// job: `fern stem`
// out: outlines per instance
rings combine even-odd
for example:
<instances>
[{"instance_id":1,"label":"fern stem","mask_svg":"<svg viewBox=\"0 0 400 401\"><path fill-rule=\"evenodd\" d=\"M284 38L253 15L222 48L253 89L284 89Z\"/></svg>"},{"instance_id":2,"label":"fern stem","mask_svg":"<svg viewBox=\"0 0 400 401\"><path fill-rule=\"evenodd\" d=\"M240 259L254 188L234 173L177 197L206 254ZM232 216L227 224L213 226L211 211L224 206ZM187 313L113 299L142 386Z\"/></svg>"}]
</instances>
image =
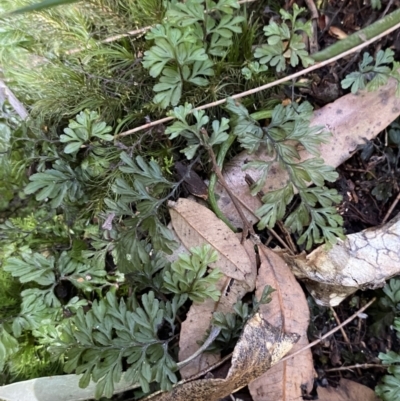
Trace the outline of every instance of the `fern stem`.
<instances>
[{"instance_id":1,"label":"fern stem","mask_svg":"<svg viewBox=\"0 0 400 401\"><path fill-rule=\"evenodd\" d=\"M217 176L215 172L213 172L210 178L208 189L208 197L209 203L212 209L219 219L221 219L233 232L237 232L237 230L225 216L219 208L217 201L215 197L215 186L217 182ZM223 162L225 158L227 152L234 141L236 137L232 134L230 134L227 140L222 144L217 157L216 161L218 166L222 169Z\"/></svg>"}]
</instances>

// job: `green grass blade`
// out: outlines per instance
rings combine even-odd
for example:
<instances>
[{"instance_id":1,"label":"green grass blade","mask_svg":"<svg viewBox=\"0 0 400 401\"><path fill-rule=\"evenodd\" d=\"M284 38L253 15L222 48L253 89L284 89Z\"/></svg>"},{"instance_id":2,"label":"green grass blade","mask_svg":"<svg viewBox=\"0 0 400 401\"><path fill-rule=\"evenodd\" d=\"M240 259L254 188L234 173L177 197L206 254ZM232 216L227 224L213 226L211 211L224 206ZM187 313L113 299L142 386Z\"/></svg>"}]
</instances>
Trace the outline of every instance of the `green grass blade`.
<instances>
[{"instance_id":1,"label":"green grass blade","mask_svg":"<svg viewBox=\"0 0 400 401\"><path fill-rule=\"evenodd\" d=\"M25 7L20 8L9 13L9 15L16 14L27 13L25 12L40 11L49 8L61 5L74 3L75 2L80 1L78 0L43 0L42 2L33 4Z\"/></svg>"}]
</instances>

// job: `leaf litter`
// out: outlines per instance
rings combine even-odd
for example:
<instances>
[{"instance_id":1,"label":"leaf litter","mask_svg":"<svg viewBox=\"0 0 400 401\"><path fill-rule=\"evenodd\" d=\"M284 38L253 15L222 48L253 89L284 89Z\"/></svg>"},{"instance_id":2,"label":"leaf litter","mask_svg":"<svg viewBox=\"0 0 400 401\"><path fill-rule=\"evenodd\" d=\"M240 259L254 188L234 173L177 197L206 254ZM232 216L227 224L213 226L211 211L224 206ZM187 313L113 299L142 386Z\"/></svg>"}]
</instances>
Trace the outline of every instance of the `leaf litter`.
<instances>
[{"instance_id":1,"label":"leaf litter","mask_svg":"<svg viewBox=\"0 0 400 401\"><path fill-rule=\"evenodd\" d=\"M202 303L193 303L181 328L179 360L184 360L191 356L199 347L198 342L204 339L204 335L211 325L212 315L216 311L226 313L233 311L233 305L247 293L255 289L256 265L254 246L248 241L242 245L238 236L231 231L213 212L196 202L186 199L179 199L177 203L170 203L171 222L175 233L184 247L188 248L207 243L219 253L218 261L210 266L219 268L225 274L216 285L222 294L218 302L209 299ZM180 370L182 377L189 377L201 371L219 360L219 355L205 353L201 355ZM224 291L228 286L230 291Z\"/></svg>"},{"instance_id":2,"label":"leaf litter","mask_svg":"<svg viewBox=\"0 0 400 401\"><path fill-rule=\"evenodd\" d=\"M256 283L256 298L260 297L265 286L269 285L276 290L272 295L271 303L260 305L260 311L266 319L274 326L281 327L284 332L295 332L299 335L299 339L289 354L297 351L308 344L307 332L310 316L308 305L304 292L288 266L281 257L263 245L259 245L259 254L261 262ZM268 400L291 401L302 399L302 391L311 392L315 375L313 364L312 351L309 349L288 360L278 364L250 384L249 389L254 401L264 401Z\"/></svg>"}]
</instances>

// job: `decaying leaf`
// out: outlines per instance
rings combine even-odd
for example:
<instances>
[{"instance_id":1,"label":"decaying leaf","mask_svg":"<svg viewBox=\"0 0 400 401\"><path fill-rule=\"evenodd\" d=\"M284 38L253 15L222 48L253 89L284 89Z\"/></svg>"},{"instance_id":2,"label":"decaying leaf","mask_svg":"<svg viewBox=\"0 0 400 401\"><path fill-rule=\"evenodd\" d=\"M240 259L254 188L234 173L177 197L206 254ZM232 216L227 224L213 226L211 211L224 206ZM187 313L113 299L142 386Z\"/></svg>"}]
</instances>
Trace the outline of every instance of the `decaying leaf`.
<instances>
[{"instance_id":1,"label":"decaying leaf","mask_svg":"<svg viewBox=\"0 0 400 401\"><path fill-rule=\"evenodd\" d=\"M321 401L380 401L373 390L363 385L353 381L345 379L341 379L338 387L335 388L330 386L326 388L320 387L317 389L318 395L318 400Z\"/></svg>"},{"instance_id":2,"label":"decaying leaf","mask_svg":"<svg viewBox=\"0 0 400 401\"><path fill-rule=\"evenodd\" d=\"M82 388L78 385L82 375L72 374L61 375L41 377L34 379L22 381L10 384L4 386L0 386L0 401L83 401L95 398L96 386L98 384L91 380L89 384L86 388ZM139 383L132 383L123 372L120 381L114 384L114 394L120 393L140 387Z\"/></svg>"},{"instance_id":3,"label":"decaying leaf","mask_svg":"<svg viewBox=\"0 0 400 401\"><path fill-rule=\"evenodd\" d=\"M221 271L227 276L244 283L248 287L247 291L253 290L255 285L256 270L246 252L243 252L243 247L239 240L235 235L221 220L217 218L213 212L200 204L186 199L181 198L176 202L169 202L172 225L179 239L187 249L206 243L211 245L218 253L219 258L217 263L211 265L211 267L218 266Z\"/></svg>"},{"instance_id":4,"label":"decaying leaf","mask_svg":"<svg viewBox=\"0 0 400 401\"><path fill-rule=\"evenodd\" d=\"M321 157L327 165L336 167L349 158L358 145L363 144L367 140L373 138L400 115L400 99L395 96L396 84L392 79L387 84L372 92L361 91L357 94L348 94L314 112L312 125L324 126L333 134L329 143L320 146ZM261 148L254 154L250 155L244 152L232 159L226 166L224 173L224 178L243 207L244 212L249 221L256 223L259 219L253 214L261 205L259 198L250 196L250 191L245 179L246 173L256 181L261 173L255 169L242 170L243 165L253 160L271 160L266 156L265 149ZM218 202L219 208L236 227L242 227L242 221L230 199L221 186L217 186L216 192L219 197ZM270 168L266 184L263 189L263 193L282 187L287 179L287 173L277 164ZM299 152L303 161L311 156L304 151Z\"/></svg>"},{"instance_id":5,"label":"decaying leaf","mask_svg":"<svg viewBox=\"0 0 400 401\"><path fill-rule=\"evenodd\" d=\"M207 200L208 196L208 187L196 172L192 170L189 171L189 167L178 161L175 164L175 169L179 178L184 181L184 185L188 192L194 196Z\"/></svg>"},{"instance_id":6,"label":"decaying leaf","mask_svg":"<svg viewBox=\"0 0 400 401\"><path fill-rule=\"evenodd\" d=\"M260 297L265 286L269 285L276 290L272 295L271 303L260 306L260 311L265 319L274 326L282 327L284 332L296 332L299 336L299 340L290 352L295 352L308 344L307 331L309 320L309 308L303 291L287 265L282 258L266 247L261 245L259 251L261 264L256 283L256 297ZM254 401L265 401L269 400L286 401L300 400L302 396L302 388L308 392L312 391L314 376L314 370L311 350L307 350L302 353L273 367L249 385L250 392Z\"/></svg>"},{"instance_id":7,"label":"decaying leaf","mask_svg":"<svg viewBox=\"0 0 400 401\"><path fill-rule=\"evenodd\" d=\"M182 245L188 248L208 243L218 252L218 261L211 267L217 266L226 275L217 282L217 287L222 293L220 300L216 302L210 299L201 304L194 303L191 307L186 319L181 326L179 360L184 360L191 356L199 347L198 342L204 339L205 332L209 329L213 313L217 311L225 313L231 312L235 303L242 298L245 293L253 290L255 285L256 265L254 249L250 242L241 244L238 236L233 233L224 223L215 216L213 212L198 203L185 199L179 199L177 203L171 204L170 214L174 230ZM202 354L180 370L182 377L190 377L218 361L220 356L208 354ZM229 285L229 292L223 292Z\"/></svg>"},{"instance_id":8,"label":"decaying leaf","mask_svg":"<svg viewBox=\"0 0 400 401\"><path fill-rule=\"evenodd\" d=\"M196 303L192 304L187 314L186 319L182 324L181 327L179 342L179 361L185 360L195 353L200 347L199 342L205 339L205 334L210 327L212 318L212 314L216 311L218 303L208 298L206 301L200 304ZM188 378L204 370L213 365L221 359L219 354L203 353L179 370L180 371L182 378ZM224 283L229 279L225 277L215 286L222 291L224 287Z\"/></svg>"},{"instance_id":9,"label":"decaying leaf","mask_svg":"<svg viewBox=\"0 0 400 401\"><path fill-rule=\"evenodd\" d=\"M298 334L286 334L282 330L271 325L263 318L261 314L257 313L248 321L234 350L232 358L232 365L225 379L201 379L176 385L169 393L158 394L148 399L152 401L216 401L230 394L247 385L256 378L266 372L269 368L275 364L291 349L293 345L298 339Z\"/></svg>"},{"instance_id":10,"label":"decaying leaf","mask_svg":"<svg viewBox=\"0 0 400 401\"><path fill-rule=\"evenodd\" d=\"M331 26L328 31L329 34L334 37L340 40L344 39L349 36L341 29L335 26Z\"/></svg>"},{"instance_id":11,"label":"decaying leaf","mask_svg":"<svg viewBox=\"0 0 400 401\"><path fill-rule=\"evenodd\" d=\"M246 291L242 282L223 276L215 286L221 291L221 298L217 303L210 298L201 304L195 303L192 304L187 315L186 320L182 323L181 328L179 344L179 361L186 360L198 350L200 341L204 340L205 332L210 328L213 312L221 312L225 313L233 311L233 306L237 301L241 299ZM220 355L217 354L203 353L179 370L183 378L190 377L206 369L220 360ZM251 241L247 240L243 245L243 251L247 253L255 270L256 262L254 247ZM229 291L226 290L229 285Z\"/></svg>"},{"instance_id":12,"label":"decaying leaf","mask_svg":"<svg viewBox=\"0 0 400 401\"><path fill-rule=\"evenodd\" d=\"M304 281L309 291L320 305L336 306L346 297L359 289L375 288L383 286L386 280L400 273L400 214L385 225L365 230L355 234L348 235L344 241L339 239L337 243L330 249L323 245L318 248L308 255L303 254L293 257L284 254L285 260L291 267L295 275Z\"/></svg>"}]
</instances>

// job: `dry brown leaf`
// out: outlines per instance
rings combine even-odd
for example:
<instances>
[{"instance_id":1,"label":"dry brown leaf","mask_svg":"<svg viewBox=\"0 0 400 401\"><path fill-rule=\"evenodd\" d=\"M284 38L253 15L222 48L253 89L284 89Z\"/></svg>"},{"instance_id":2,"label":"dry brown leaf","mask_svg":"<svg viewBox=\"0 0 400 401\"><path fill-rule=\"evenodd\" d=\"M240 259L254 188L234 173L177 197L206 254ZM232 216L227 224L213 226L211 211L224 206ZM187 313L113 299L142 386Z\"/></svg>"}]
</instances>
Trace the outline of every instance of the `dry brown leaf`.
<instances>
[{"instance_id":1,"label":"dry brown leaf","mask_svg":"<svg viewBox=\"0 0 400 401\"><path fill-rule=\"evenodd\" d=\"M355 234L348 235L345 240L338 239L337 243L329 249L324 245L319 247L308 255L303 254L293 257L284 254L285 260L291 267L295 275L304 281L309 291L320 305L331 306L336 306L346 297L359 289L375 288L383 286L386 280L400 273L400 214L385 225L365 230Z\"/></svg>"},{"instance_id":2,"label":"dry brown leaf","mask_svg":"<svg viewBox=\"0 0 400 401\"><path fill-rule=\"evenodd\" d=\"M247 385L257 377L261 375L280 360L292 347L299 337L295 334L284 334L282 330L271 325L263 318L261 314L257 313L246 324L239 340L234 350L232 358L232 365L225 379L205 379L197 380L176 385L171 392L156 395L148 399L152 401L216 401L230 394Z\"/></svg>"},{"instance_id":3,"label":"dry brown leaf","mask_svg":"<svg viewBox=\"0 0 400 401\"><path fill-rule=\"evenodd\" d=\"M187 359L199 348L198 341L203 340L206 332L209 328L213 312L218 311L226 313L231 311L234 304L243 297L246 292L253 290L255 286L256 266L254 249L251 244L242 245L238 237L211 211L198 203L185 199L180 199L175 203L170 204L171 221L175 232L181 243L187 248L208 243L218 252L218 261L210 267L217 266L226 275L216 284L222 295L219 301L208 300L201 304L193 304L181 329L179 359L181 361ZM216 355L202 354L180 370L182 377L189 377L208 367L218 359ZM229 284L229 292L224 295L224 291Z\"/></svg>"},{"instance_id":4,"label":"dry brown leaf","mask_svg":"<svg viewBox=\"0 0 400 401\"><path fill-rule=\"evenodd\" d=\"M170 212L172 225L179 239L187 249L206 243L218 252L219 260L210 267L218 266L221 271L227 276L244 283L250 291L254 289L255 283L256 270L246 252L243 252L243 247L239 240L226 224L216 217L212 211L201 205L187 199L180 198L177 202L169 202Z\"/></svg>"},{"instance_id":5,"label":"dry brown leaf","mask_svg":"<svg viewBox=\"0 0 400 401\"><path fill-rule=\"evenodd\" d=\"M387 84L376 91L370 92L362 91L358 94L348 94L314 112L312 125L318 125L325 126L333 135L329 143L320 146L321 157L327 165L336 167L349 158L358 145L363 143L367 140L373 138L400 115L400 99L395 97L396 84L392 79ZM256 154L250 155L245 152L240 154L227 163L224 175L226 181L242 206L247 218L254 223L259 220L253 213L262 205L257 197L252 197L244 175L249 174L255 181L261 175L260 171L248 169L244 172L241 167L246 163L253 160L269 160L264 149L260 149ZM216 190L219 197L218 204L225 216L237 227L242 227L242 222L232 202L219 185ZM280 165L271 166L266 184L263 189L264 193L281 187L286 183L287 175L279 166ZM304 151L300 153L303 160L311 157Z\"/></svg>"},{"instance_id":6,"label":"dry brown leaf","mask_svg":"<svg viewBox=\"0 0 400 401\"><path fill-rule=\"evenodd\" d=\"M373 390L363 385L350 380L345 379L341 379L338 388L330 387L325 388L321 387L318 387L318 400L321 401L377 401L381 400L378 398Z\"/></svg>"},{"instance_id":7,"label":"dry brown leaf","mask_svg":"<svg viewBox=\"0 0 400 401\"><path fill-rule=\"evenodd\" d=\"M256 296L260 298L265 286L269 285L276 290L272 295L272 301L268 304L260 306L260 311L266 320L275 326L282 327L283 332L296 332L299 336L299 340L292 349L290 353L297 351L308 344L307 331L309 320L309 308L303 291L287 265L282 258L266 247L261 245L259 251L261 264L256 283ZM249 385L249 389L254 401L294 401L302 398L302 388L311 393L313 385L314 375L313 361L311 350L307 350L302 353L273 367Z\"/></svg>"},{"instance_id":8,"label":"dry brown leaf","mask_svg":"<svg viewBox=\"0 0 400 401\"><path fill-rule=\"evenodd\" d=\"M328 31L330 35L340 40L345 39L348 35L341 29L337 27L333 26L331 26Z\"/></svg>"},{"instance_id":9,"label":"dry brown leaf","mask_svg":"<svg viewBox=\"0 0 400 401\"><path fill-rule=\"evenodd\" d=\"M196 303L192 304L187 314L185 321L182 323L181 328L179 342L179 361L183 361L187 359L197 351L200 347L198 342L205 339L205 335L211 324L212 316L216 309L218 304L211 299L207 299L206 301L200 304ZM195 375L213 365L221 359L219 354L203 353L179 370L184 379ZM222 291L224 287L224 282L231 280L225 276L223 281L218 282L216 287Z\"/></svg>"}]
</instances>

